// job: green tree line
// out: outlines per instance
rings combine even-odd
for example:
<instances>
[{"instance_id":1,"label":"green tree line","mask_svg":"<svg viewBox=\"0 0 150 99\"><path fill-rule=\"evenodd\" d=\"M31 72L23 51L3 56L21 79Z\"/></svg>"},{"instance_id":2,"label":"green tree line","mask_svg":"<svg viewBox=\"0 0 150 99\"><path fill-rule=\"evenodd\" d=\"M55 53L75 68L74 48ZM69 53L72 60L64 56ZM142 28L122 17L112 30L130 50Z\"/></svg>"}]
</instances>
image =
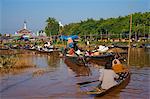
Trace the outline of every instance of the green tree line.
<instances>
[{"instance_id":1,"label":"green tree line","mask_svg":"<svg viewBox=\"0 0 150 99\"><path fill-rule=\"evenodd\" d=\"M88 35L86 36L93 35L102 35L100 34L106 35L110 35L112 37L119 37L117 36L121 35L125 36L129 34L130 15L126 15L128 16L120 16L116 18L112 18L104 19L102 18L98 20L96 20L92 18L88 18L87 20L81 21L77 23L71 23L66 25L62 28L59 27L59 24L57 20L53 18L48 18L47 22L47 26L45 28L46 33L49 35L51 33L55 35L60 34L59 31L60 33L59 29L61 29L61 34L68 35L77 35L81 36ZM138 12L140 13L136 13L132 14L132 35L137 34L140 36L147 36L150 30L150 12L143 12L145 13ZM50 20L52 19L53 21ZM51 26L54 25L56 26Z\"/></svg>"}]
</instances>

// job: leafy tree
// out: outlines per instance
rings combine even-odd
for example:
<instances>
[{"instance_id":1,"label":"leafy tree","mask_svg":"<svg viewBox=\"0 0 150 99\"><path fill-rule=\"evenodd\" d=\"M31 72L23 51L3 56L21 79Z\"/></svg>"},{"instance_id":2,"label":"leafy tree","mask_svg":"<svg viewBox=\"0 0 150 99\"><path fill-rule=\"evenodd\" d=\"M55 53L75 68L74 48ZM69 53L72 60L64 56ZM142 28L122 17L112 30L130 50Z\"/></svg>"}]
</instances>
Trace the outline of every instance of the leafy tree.
<instances>
[{"instance_id":1,"label":"leafy tree","mask_svg":"<svg viewBox=\"0 0 150 99\"><path fill-rule=\"evenodd\" d=\"M47 24L45 28L45 33L48 35L46 36L57 35L59 32L59 22L55 20L57 19L53 18L50 17L46 20Z\"/></svg>"},{"instance_id":2,"label":"leafy tree","mask_svg":"<svg viewBox=\"0 0 150 99\"><path fill-rule=\"evenodd\" d=\"M99 20L95 20L91 18L87 19L88 20L83 20L77 23L71 23L64 26L62 30L62 33L66 35L79 34L77 35L84 36L97 35L97 37L101 35L101 34L106 35L108 34L110 38L119 38L121 34L123 38L129 37L128 36L129 32L130 20L130 16L128 15L126 16L120 16L116 18L110 18L106 19L100 18ZM150 22L150 12L140 13L141 12L132 14L133 19L132 22L132 35L137 34L140 36L148 35L149 34Z\"/></svg>"}]
</instances>

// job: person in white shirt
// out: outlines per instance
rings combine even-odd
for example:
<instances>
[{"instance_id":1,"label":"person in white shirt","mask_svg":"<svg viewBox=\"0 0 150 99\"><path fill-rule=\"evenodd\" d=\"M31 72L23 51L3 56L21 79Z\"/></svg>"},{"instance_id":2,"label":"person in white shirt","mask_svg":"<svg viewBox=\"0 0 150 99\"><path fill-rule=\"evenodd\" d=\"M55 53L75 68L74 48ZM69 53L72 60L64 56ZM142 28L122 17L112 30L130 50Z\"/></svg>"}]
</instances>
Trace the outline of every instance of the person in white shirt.
<instances>
[{"instance_id":1,"label":"person in white shirt","mask_svg":"<svg viewBox=\"0 0 150 99\"><path fill-rule=\"evenodd\" d=\"M102 82L101 87L103 89L108 89L112 87L118 83L114 80L118 78L119 78L119 74L118 76L112 69L112 65L110 64L106 64L104 69L100 69L100 75L99 80Z\"/></svg>"}]
</instances>

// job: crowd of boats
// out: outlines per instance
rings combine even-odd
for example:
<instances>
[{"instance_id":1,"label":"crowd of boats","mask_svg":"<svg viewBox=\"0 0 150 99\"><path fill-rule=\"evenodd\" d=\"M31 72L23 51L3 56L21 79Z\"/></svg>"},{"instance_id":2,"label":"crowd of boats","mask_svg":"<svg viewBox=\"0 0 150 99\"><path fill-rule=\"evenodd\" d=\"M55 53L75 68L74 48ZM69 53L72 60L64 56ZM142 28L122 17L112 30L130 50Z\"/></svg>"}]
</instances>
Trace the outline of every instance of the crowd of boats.
<instances>
[{"instance_id":1,"label":"crowd of boats","mask_svg":"<svg viewBox=\"0 0 150 99\"><path fill-rule=\"evenodd\" d=\"M98 60L98 61L102 67L103 66L105 67L99 71L103 71L100 74L99 80L95 80L99 82L99 83L94 86L96 87L92 90L86 90L85 92L86 94L103 95L110 91L111 90L119 86L127 80L129 80L130 76L130 72L128 68L125 66L121 64L121 54L127 54L127 50L120 49L115 47L109 47L104 45L100 45L96 47L92 50L87 49L87 50L80 49L77 45L77 43L70 39L68 41L67 49L64 54L65 56L65 62L72 70L76 70L76 68L82 67L82 69L80 69L76 72L79 72L77 76L84 75L90 75L91 70L85 67L88 67L88 63L92 61L93 60ZM87 82L83 82L78 84L81 86L87 83ZM81 72L84 67L85 71L86 72ZM113 75L117 75L117 76L116 80L114 80L116 76ZM92 82L88 82L90 83L94 82L92 81L90 81ZM115 60L116 62L113 61ZM114 64L111 64L112 63Z\"/></svg>"},{"instance_id":2,"label":"crowd of boats","mask_svg":"<svg viewBox=\"0 0 150 99\"><path fill-rule=\"evenodd\" d=\"M81 50L80 52L78 48L77 51L72 51L74 52L70 54L70 51L74 50L70 48L70 49L66 55L65 59L65 63L74 71L76 71L78 75L76 76L90 76L92 74L89 68L87 67L89 66L88 63L92 61L90 60L98 60L100 66L104 66L104 68L100 69L104 72L100 73L100 75L101 79L93 81L84 82L80 83L79 84L78 82L79 86L83 87L87 84L95 82L98 82L92 90L88 90L87 87L83 92L87 94L99 96L105 95L105 94L110 92L111 90L116 88L123 84L124 83L128 81L129 81L130 75L130 70L123 65L122 65L120 60L119 59L120 56L116 54L119 54L117 53L108 52L109 48L105 46L99 45L101 46L97 47L99 48L92 51L92 54L87 53L87 51L83 53ZM111 65L112 60L116 59L116 57L119 62L115 65ZM114 79L113 76L115 74L119 77L115 80L111 81L113 79L106 79L109 78L109 77ZM107 88L103 88L103 87L106 83L110 86ZM113 66L113 71L111 68ZM114 49L118 50L117 48ZM124 71L125 69L126 68L126 71ZM99 49L102 48L102 50ZM112 83L115 82L115 84ZM107 67L108 67L110 68L106 68ZM76 69L79 68L81 69ZM111 73L113 72L114 74Z\"/></svg>"},{"instance_id":3,"label":"crowd of boats","mask_svg":"<svg viewBox=\"0 0 150 99\"><path fill-rule=\"evenodd\" d=\"M0 50L5 50L22 49L36 51L42 53L55 53L55 52L59 53L54 55L59 55L59 57L67 57L75 59L78 59L77 62L80 65L85 65L87 61L91 62L93 61L97 61L98 59L98 63L102 64L103 66L105 63L104 59L105 60L109 60L113 58L116 52L119 55L123 53L123 54L127 54L127 50L124 50L127 47L123 47L124 49L120 48L116 48L115 46L108 46L110 47L103 45L93 46L87 45L85 48L81 47L78 46L77 42L69 38L68 37L67 44L65 47L56 47L51 41L43 42L41 43L43 44L32 43L18 44L10 44L12 43L5 45L6 44L1 44L4 46L0 46Z\"/></svg>"},{"instance_id":4,"label":"crowd of boats","mask_svg":"<svg viewBox=\"0 0 150 99\"><path fill-rule=\"evenodd\" d=\"M37 51L43 53L48 53L57 52L59 53L59 57L64 57L65 59L65 63L69 66L74 70L78 69L76 68L81 68L77 76L85 75L88 76L90 75L90 69L86 67L88 67L88 63L93 62L97 63L97 64L105 67L115 59L117 58L120 62L118 66L117 64L117 68L121 69L122 71L123 67L121 61L126 59L125 57L121 57L125 54L128 55L128 47L124 47L120 48L115 46L110 46L100 45L92 47L92 49L90 45L88 45L84 48L79 47L77 43L71 39L68 39L67 44L67 46L61 48L57 47L54 46L51 41L46 42L41 45L35 44L26 44L25 46L17 45L10 45L6 47L2 48L1 46L1 50L20 49L30 50ZM86 91L86 94L102 95L113 89L117 87L123 83L130 78L130 72L128 68L126 68L127 71L123 72L125 71L116 72L119 76L116 82L118 82L106 89L103 89L102 86L103 85L102 82L104 81L96 80L100 82L98 83L100 84L96 85L95 89ZM109 69L112 66L114 65L109 65ZM86 70L86 72L82 72L82 70ZM1 63L0 68L3 67ZM85 83L83 83L78 84L81 85ZM104 68L107 70L108 68ZM106 76L110 76L112 75L108 75ZM90 84L92 82L91 80ZM85 84L87 84L86 81Z\"/></svg>"}]
</instances>

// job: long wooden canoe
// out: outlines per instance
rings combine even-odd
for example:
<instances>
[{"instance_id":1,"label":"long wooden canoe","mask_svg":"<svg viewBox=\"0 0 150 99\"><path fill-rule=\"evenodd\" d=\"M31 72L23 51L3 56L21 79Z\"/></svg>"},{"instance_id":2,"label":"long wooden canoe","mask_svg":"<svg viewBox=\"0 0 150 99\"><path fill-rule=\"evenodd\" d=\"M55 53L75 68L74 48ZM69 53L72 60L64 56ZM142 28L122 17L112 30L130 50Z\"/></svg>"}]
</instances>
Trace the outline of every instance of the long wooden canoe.
<instances>
[{"instance_id":1,"label":"long wooden canoe","mask_svg":"<svg viewBox=\"0 0 150 99\"><path fill-rule=\"evenodd\" d=\"M85 64L89 62L90 63L94 63L102 66L106 64L106 62L107 62L114 59L115 54L108 53L110 54L105 54L97 56L78 56L80 55L76 56L77 55L73 56L66 56L66 58L67 58L74 61L74 63L75 63L79 65L87 65Z\"/></svg>"},{"instance_id":2,"label":"long wooden canoe","mask_svg":"<svg viewBox=\"0 0 150 99\"><path fill-rule=\"evenodd\" d=\"M88 94L94 95L101 96L113 91L114 90L118 88L120 87L118 86L120 86L127 82L128 83L130 79L130 72L126 72L123 79L119 79L118 82L118 84L106 90L100 89L98 87L93 90L85 92Z\"/></svg>"},{"instance_id":3,"label":"long wooden canoe","mask_svg":"<svg viewBox=\"0 0 150 99\"><path fill-rule=\"evenodd\" d=\"M115 54L110 54L112 53L108 54L105 54L97 56L86 56L86 60L89 62L93 63L104 66L106 63L107 62L114 59Z\"/></svg>"},{"instance_id":4,"label":"long wooden canoe","mask_svg":"<svg viewBox=\"0 0 150 99\"><path fill-rule=\"evenodd\" d=\"M47 51L41 50L37 50L36 53L43 54L52 55L59 56L59 53L62 52L58 49L54 49L56 50L53 50L49 51L51 50Z\"/></svg>"}]
</instances>

